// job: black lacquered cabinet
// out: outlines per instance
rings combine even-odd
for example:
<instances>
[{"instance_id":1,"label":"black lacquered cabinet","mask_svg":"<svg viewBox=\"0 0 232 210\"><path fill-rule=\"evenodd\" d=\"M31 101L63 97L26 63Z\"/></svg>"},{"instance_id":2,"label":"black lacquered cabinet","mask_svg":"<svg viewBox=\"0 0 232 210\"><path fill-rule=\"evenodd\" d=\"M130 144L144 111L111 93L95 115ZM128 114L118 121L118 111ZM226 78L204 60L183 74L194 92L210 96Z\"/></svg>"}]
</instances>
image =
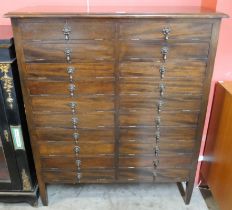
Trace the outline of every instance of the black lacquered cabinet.
<instances>
[{"instance_id":1,"label":"black lacquered cabinet","mask_svg":"<svg viewBox=\"0 0 232 210\"><path fill-rule=\"evenodd\" d=\"M25 117L24 105L22 99L17 66L15 55L14 45L10 26L0 26L0 201L7 202L28 202L33 205L36 205L37 201L38 189L31 150Z\"/></svg>"}]
</instances>

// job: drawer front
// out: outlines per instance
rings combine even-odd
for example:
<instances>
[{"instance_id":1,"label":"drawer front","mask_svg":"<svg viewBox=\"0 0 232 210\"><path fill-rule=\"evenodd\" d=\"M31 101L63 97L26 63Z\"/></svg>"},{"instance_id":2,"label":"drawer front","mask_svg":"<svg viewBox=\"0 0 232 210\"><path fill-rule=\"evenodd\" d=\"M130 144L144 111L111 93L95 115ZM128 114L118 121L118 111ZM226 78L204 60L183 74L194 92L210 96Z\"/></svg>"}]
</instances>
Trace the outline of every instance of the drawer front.
<instances>
[{"instance_id":1,"label":"drawer front","mask_svg":"<svg viewBox=\"0 0 232 210\"><path fill-rule=\"evenodd\" d=\"M70 30L68 36L70 40L77 39L83 40L84 39L113 39L115 32L114 23L110 21L102 19L95 20L87 19L89 20L84 19L80 20L81 19L58 18L54 18L42 19L43 18L35 20L36 19L30 19L23 21L22 20L20 24L22 39L27 40L65 40L64 29L65 27Z\"/></svg>"},{"instance_id":2,"label":"drawer front","mask_svg":"<svg viewBox=\"0 0 232 210\"><path fill-rule=\"evenodd\" d=\"M205 74L206 62L204 61L195 61L181 60L177 60L175 61L168 61L165 65L163 76L164 79L175 78L185 78L195 80L201 80L203 79ZM161 78L161 69L162 63L158 62L160 61L154 62L142 62L124 61L126 62L121 62L119 65L120 76L123 77L148 77L146 78L154 77Z\"/></svg>"},{"instance_id":3,"label":"drawer front","mask_svg":"<svg viewBox=\"0 0 232 210\"><path fill-rule=\"evenodd\" d=\"M190 167L191 165L192 159L192 155L190 154L164 154L166 155L160 154L159 157L159 169L164 168L183 168ZM120 168L124 167L127 168L131 168L136 167L134 168L149 167L153 167L154 154L149 156L128 156L122 157L124 156L119 157L119 166Z\"/></svg>"},{"instance_id":4,"label":"drawer front","mask_svg":"<svg viewBox=\"0 0 232 210\"><path fill-rule=\"evenodd\" d=\"M94 112L92 113L78 113L78 116L77 116L70 114L61 114L41 113L35 113L33 114L34 122L35 126L44 127L44 126L53 127L59 127L72 128L73 126L72 118L77 118L77 123L76 123L78 128L90 128L113 127L114 125L114 113L112 112Z\"/></svg>"},{"instance_id":5,"label":"drawer front","mask_svg":"<svg viewBox=\"0 0 232 210\"><path fill-rule=\"evenodd\" d=\"M156 131L155 127L139 127L133 128L129 127L127 128L123 127L125 128L120 128L120 142L126 143L131 142L147 143L151 142L152 144L155 140L155 137ZM189 127L185 126L181 126L173 127L175 126L168 127L160 126L160 141L171 141L175 142L177 140L194 141L196 136L196 128L195 126Z\"/></svg>"},{"instance_id":6,"label":"drawer front","mask_svg":"<svg viewBox=\"0 0 232 210\"><path fill-rule=\"evenodd\" d=\"M70 95L70 83L66 82L49 81L43 81L27 80L26 82L30 94L33 95ZM75 82L75 90L73 91L75 95L102 94L114 94L114 81L109 79L99 79L99 80Z\"/></svg>"},{"instance_id":7,"label":"drawer front","mask_svg":"<svg viewBox=\"0 0 232 210\"><path fill-rule=\"evenodd\" d=\"M200 98L189 97L183 98L185 97L179 98L165 98L159 99L158 97L141 95L141 96L128 95L124 95L120 97L120 104L121 110L142 110L157 111L159 110L160 112L165 111L189 110L200 110L201 102Z\"/></svg>"},{"instance_id":8,"label":"drawer front","mask_svg":"<svg viewBox=\"0 0 232 210\"><path fill-rule=\"evenodd\" d=\"M47 157L41 158L41 165L42 169L51 169L70 170L75 170L77 167L76 158L75 156L69 157L57 157L53 156L55 157ZM82 157L80 154L79 158L81 161L81 170L90 169L109 168L113 169L114 167L114 157L112 156L104 156L86 157Z\"/></svg>"},{"instance_id":9,"label":"drawer front","mask_svg":"<svg viewBox=\"0 0 232 210\"><path fill-rule=\"evenodd\" d=\"M131 41L131 42L127 41L129 42L121 42L119 46L119 56L120 60L131 60L140 59L163 60L163 56L160 50L164 47L168 48L167 58L167 62L170 59L207 59L209 50L209 43L182 43L170 44L166 44L162 46L161 44L156 44L148 42L135 42Z\"/></svg>"},{"instance_id":10,"label":"drawer front","mask_svg":"<svg viewBox=\"0 0 232 210\"><path fill-rule=\"evenodd\" d=\"M42 177L46 184L47 183L106 183L113 182L114 180L115 173L114 170L86 170L81 172L81 177L79 181L77 178L77 172L73 171L59 170L46 170L42 171Z\"/></svg>"},{"instance_id":11,"label":"drawer front","mask_svg":"<svg viewBox=\"0 0 232 210\"><path fill-rule=\"evenodd\" d=\"M75 146L73 142L46 142L42 141L44 142L38 142L38 148L41 156L56 155L74 155L75 153L74 148L75 150ZM80 154L83 155L89 155L108 154L114 154L114 144L112 143L106 143L102 144L96 143L88 143L88 144L79 142L80 150Z\"/></svg>"},{"instance_id":12,"label":"drawer front","mask_svg":"<svg viewBox=\"0 0 232 210\"><path fill-rule=\"evenodd\" d=\"M65 49L71 50L70 61L75 62L101 61L104 60L113 61L114 50L113 43L108 41L96 41L92 42L88 41L80 41L79 43L75 42L76 43L69 42L69 44L51 43L31 42L25 42L23 46L25 61L29 63L32 62L39 62L46 63L50 62L57 63L65 63L67 60L65 53Z\"/></svg>"},{"instance_id":13,"label":"drawer front","mask_svg":"<svg viewBox=\"0 0 232 210\"><path fill-rule=\"evenodd\" d=\"M36 138L40 141L69 141L73 142L73 133L74 133L73 129L59 128L60 129L48 127L36 127L35 130ZM79 141L83 143L88 142L95 142L99 143L103 142L114 143L114 130L112 129L107 129L100 128L96 129L78 129L78 132L80 136Z\"/></svg>"},{"instance_id":14,"label":"drawer front","mask_svg":"<svg viewBox=\"0 0 232 210\"><path fill-rule=\"evenodd\" d=\"M165 80L162 82L157 81L159 80L149 79L145 80L140 78L121 78L119 82L120 82L120 94L137 94L142 95L151 94L154 96L158 97L160 96L161 88L161 83L164 87L162 91L164 97L174 97L175 95L179 95L184 96L191 95L198 96L202 94L202 82L200 81L184 80Z\"/></svg>"},{"instance_id":15,"label":"drawer front","mask_svg":"<svg viewBox=\"0 0 232 210\"><path fill-rule=\"evenodd\" d=\"M109 62L110 63L87 63L69 64L65 64L39 63L30 63L25 65L26 77L35 78L41 78L57 80L62 80L69 81L69 79L68 68L72 67L72 69L74 69L73 75L73 79L78 80L84 80L87 78L108 77L114 77L114 64Z\"/></svg>"},{"instance_id":16,"label":"drawer front","mask_svg":"<svg viewBox=\"0 0 232 210\"><path fill-rule=\"evenodd\" d=\"M69 103L74 102L76 105L76 111L81 113L85 112L102 111L113 111L114 109L114 98L109 96L101 96L81 97L73 98L67 97L60 97L50 96L38 97L35 96L31 97L31 106L33 111L44 111L61 112L65 112L72 113L71 104Z\"/></svg>"},{"instance_id":17,"label":"drawer front","mask_svg":"<svg viewBox=\"0 0 232 210\"><path fill-rule=\"evenodd\" d=\"M119 120L120 127L121 126L155 126L157 123L158 116L153 112L153 114L151 110L150 112L144 111L130 111L132 112L120 113ZM196 125L198 121L199 113L197 112L191 112L185 111L187 112L162 112L159 118L160 120L160 124L163 126L171 126L192 125Z\"/></svg>"},{"instance_id":18,"label":"drawer front","mask_svg":"<svg viewBox=\"0 0 232 210\"><path fill-rule=\"evenodd\" d=\"M139 20L137 21L126 21L120 24L119 29L120 30L119 37L121 39L155 40L165 40L164 31L162 30L169 29L168 38L170 40L185 40L183 39L190 40L210 40L212 27L212 23L204 23L203 21L196 23L192 22L187 22L184 20L177 22L178 21L166 20L162 21L158 20Z\"/></svg>"},{"instance_id":19,"label":"drawer front","mask_svg":"<svg viewBox=\"0 0 232 210\"><path fill-rule=\"evenodd\" d=\"M182 140L184 141L160 141L159 146L160 154L164 154L169 153L167 154L174 153L192 153L195 143L194 141L186 141ZM119 147L119 151L120 155L135 155L154 154L155 156L154 148L154 144L150 143L145 144L145 143L122 142L121 142Z\"/></svg>"},{"instance_id":20,"label":"drawer front","mask_svg":"<svg viewBox=\"0 0 232 210\"><path fill-rule=\"evenodd\" d=\"M155 177L152 168L142 168L140 169L119 169L119 176L118 174L119 181L130 182L175 182L188 181L189 177L190 171L189 169L160 169L156 170L156 172Z\"/></svg>"}]
</instances>

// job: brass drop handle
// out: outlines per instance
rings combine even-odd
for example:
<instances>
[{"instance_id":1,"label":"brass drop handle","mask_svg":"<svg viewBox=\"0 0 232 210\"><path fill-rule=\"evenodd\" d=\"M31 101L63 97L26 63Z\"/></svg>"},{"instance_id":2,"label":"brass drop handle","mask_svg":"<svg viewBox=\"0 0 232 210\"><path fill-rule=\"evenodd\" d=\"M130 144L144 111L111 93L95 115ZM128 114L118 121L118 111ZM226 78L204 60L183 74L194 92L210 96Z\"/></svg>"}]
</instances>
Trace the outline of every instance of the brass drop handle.
<instances>
[{"instance_id":1,"label":"brass drop handle","mask_svg":"<svg viewBox=\"0 0 232 210\"><path fill-rule=\"evenodd\" d=\"M76 110L77 104L76 102L70 102L69 104L71 108L72 113L75 114Z\"/></svg>"},{"instance_id":2,"label":"brass drop handle","mask_svg":"<svg viewBox=\"0 0 232 210\"><path fill-rule=\"evenodd\" d=\"M161 53L163 57L164 62L166 62L168 53L169 52L169 48L167 47L163 47L162 46Z\"/></svg>"},{"instance_id":3,"label":"brass drop handle","mask_svg":"<svg viewBox=\"0 0 232 210\"><path fill-rule=\"evenodd\" d=\"M165 85L164 84L160 84L159 89L160 87L160 96L163 97L165 88Z\"/></svg>"},{"instance_id":4,"label":"brass drop handle","mask_svg":"<svg viewBox=\"0 0 232 210\"><path fill-rule=\"evenodd\" d=\"M170 32L171 34L171 29L168 27L164 27L162 31L162 32L164 36L164 40L168 40L169 38Z\"/></svg>"},{"instance_id":5,"label":"brass drop handle","mask_svg":"<svg viewBox=\"0 0 232 210\"><path fill-rule=\"evenodd\" d=\"M156 120L156 125L160 126L161 122L161 121L160 117L157 117Z\"/></svg>"},{"instance_id":6,"label":"brass drop handle","mask_svg":"<svg viewBox=\"0 0 232 210\"><path fill-rule=\"evenodd\" d=\"M157 168L159 165L159 160L157 159L155 160L153 160L153 164L154 168Z\"/></svg>"},{"instance_id":7,"label":"brass drop handle","mask_svg":"<svg viewBox=\"0 0 232 210\"><path fill-rule=\"evenodd\" d=\"M161 79L163 79L166 71L166 68L163 66L161 66L160 69L160 75Z\"/></svg>"},{"instance_id":8,"label":"brass drop handle","mask_svg":"<svg viewBox=\"0 0 232 210\"><path fill-rule=\"evenodd\" d=\"M159 101L157 105L157 109L158 113L160 113L162 109L163 103L162 101Z\"/></svg>"},{"instance_id":9,"label":"brass drop handle","mask_svg":"<svg viewBox=\"0 0 232 210\"><path fill-rule=\"evenodd\" d=\"M155 139L157 143L160 141L160 134L156 134Z\"/></svg>"},{"instance_id":10,"label":"brass drop handle","mask_svg":"<svg viewBox=\"0 0 232 210\"><path fill-rule=\"evenodd\" d=\"M73 136L74 140L77 141L80 137L79 133L74 133Z\"/></svg>"},{"instance_id":11,"label":"brass drop handle","mask_svg":"<svg viewBox=\"0 0 232 210\"><path fill-rule=\"evenodd\" d=\"M69 76L70 82L73 82L73 75L75 71L75 68L73 67L68 67L67 70L67 72Z\"/></svg>"},{"instance_id":12,"label":"brass drop handle","mask_svg":"<svg viewBox=\"0 0 232 210\"><path fill-rule=\"evenodd\" d=\"M76 129L77 129L77 125L79 120L77 119L79 118L73 117L72 120L73 128Z\"/></svg>"},{"instance_id":13,"label":"brass drop handle","mask_svg":"<svg viewBox=\"0 0 232 210\"><path fill-rule=\"evenodd\" d=\"M70 96L73 97L74 95L74 91L76 90L76 86L73 84L69 84L69 87L68 88L70 92Z\"/></svg>"},{"instance_id":14,"label":"brass drop handle","mask_svg":"<svg viewBox=\"0 0 232 210\"><path fill-rule=\"evenodd\" d=\"M80 151L80 147L79 146L75 146L74 148L74 152L77 153L81 152Z\"/></svg>"},{"instance_id":15,"label":"brass drop handle","mask_svg":"<svg viewBox=\"0 0 232 210\"><path fill-rule=\"evenodd\" d=\"M62 31L63 31L64 37L65 35L65 40L69 40L70 39L71 27L67 25L69 24L66 23Z\"/></svg>"},{"instance_id":16,"label":"brass drop handle","mask_svg":"<svg viewBox=\"0 0 232 210\"><path fill-rule=\"evenodd\" d=\"M71 61L71 56L72 50L68 48L66 48L64 52L66 57L66 60L69 64Z\"/></svg>"},{"instance_id":17,"label":"brass drop handle","mask_svg":"<svg viewBox=\"0 0 232 210\"><path fill-rule=\"evenodd\" d=\"M154 150L156 158L157 157L159 157L159 147L157 146L155 146Z\"/></svg>"}]
</instances>

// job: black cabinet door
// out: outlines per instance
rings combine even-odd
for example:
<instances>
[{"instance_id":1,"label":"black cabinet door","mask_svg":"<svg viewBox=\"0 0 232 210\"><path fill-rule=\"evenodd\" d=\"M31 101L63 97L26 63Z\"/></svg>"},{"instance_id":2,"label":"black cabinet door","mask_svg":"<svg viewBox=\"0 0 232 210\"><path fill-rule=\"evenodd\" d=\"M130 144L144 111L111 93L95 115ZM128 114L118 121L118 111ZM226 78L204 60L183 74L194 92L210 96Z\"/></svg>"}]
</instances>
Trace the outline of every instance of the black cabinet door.
<instances>
[{"instance_id":1,"label":"black cabinet door","mask_svg":"<svg viewBox=\"0 0 232 210\"><path fill-rule=\"evenodd\" d=\"M9 126L7 121L4 102L2 92L0 87L0 190L18 190L22 189L22 186L18 169L15 153L14 146L12 140Z\"/></svg>"}]
</instances>

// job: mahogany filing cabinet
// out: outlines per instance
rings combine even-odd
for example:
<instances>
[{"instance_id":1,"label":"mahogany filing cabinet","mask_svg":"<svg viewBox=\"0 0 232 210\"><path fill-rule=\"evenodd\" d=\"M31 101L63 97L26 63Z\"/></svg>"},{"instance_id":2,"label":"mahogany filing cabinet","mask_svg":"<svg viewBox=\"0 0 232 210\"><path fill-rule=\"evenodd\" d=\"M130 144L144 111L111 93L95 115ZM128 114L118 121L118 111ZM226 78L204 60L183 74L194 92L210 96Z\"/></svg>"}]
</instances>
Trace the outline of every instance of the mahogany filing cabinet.
<instances>
[{"instance_id":1,"label":"mahogany filing cabinet","mask_svg":"<svg viewBox=\"0 0 232 210\"><path fill-rule=\"evenodd\" d=\"M124 12L117 12L117 8L87 8L63 7L36 7L10 12L6 16L11 18L14 34L21 81L26 110L41 196L44 205L48 204L46 189L46 183L122 183L145 182L153 183L160 182L185 182L187 186L185 196L185 203L189 204L194 184L194 180L206 109L217 44L220 20L227 15L197 8L165 8L161 10L154 8L130 8Z\"/></svg>"}]
</instances>

